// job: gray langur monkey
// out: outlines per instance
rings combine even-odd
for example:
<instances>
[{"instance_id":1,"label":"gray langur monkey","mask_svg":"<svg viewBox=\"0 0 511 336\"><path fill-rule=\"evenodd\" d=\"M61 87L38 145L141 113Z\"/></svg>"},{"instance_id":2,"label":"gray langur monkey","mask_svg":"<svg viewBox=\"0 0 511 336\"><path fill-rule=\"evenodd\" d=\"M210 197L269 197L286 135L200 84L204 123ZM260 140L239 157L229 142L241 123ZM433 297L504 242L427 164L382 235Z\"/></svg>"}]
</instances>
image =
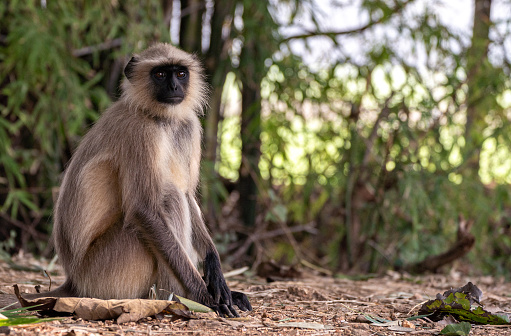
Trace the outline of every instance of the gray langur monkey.
<instances>
[{"instance_id":1,"label":"gray langur monkey","mask_svg":"<svg viewBox=\"0 0 511 336\"><path fill-rule=\"evenodd\" d=\"M82 140L65 171L54 213L54 237L56 249L67 276L66 282L53 292L60 296L64 295L110 299L147 298L151 285L156 284L158 299L166 299L171 292L212 307L219 315L238 316L234 305L245 311L253 309L245 294L229 290L221 270L219 256L203 220L195 195L198 182L201 153L201 128L199 117L207 103L208 87L204 80L203 70L197 58L168 44L159 43L131 58L124 71L125 76L120 99L107 109ZM203 262L204 278L196 267L199 262Z\"/></svg>"}]
</instances>

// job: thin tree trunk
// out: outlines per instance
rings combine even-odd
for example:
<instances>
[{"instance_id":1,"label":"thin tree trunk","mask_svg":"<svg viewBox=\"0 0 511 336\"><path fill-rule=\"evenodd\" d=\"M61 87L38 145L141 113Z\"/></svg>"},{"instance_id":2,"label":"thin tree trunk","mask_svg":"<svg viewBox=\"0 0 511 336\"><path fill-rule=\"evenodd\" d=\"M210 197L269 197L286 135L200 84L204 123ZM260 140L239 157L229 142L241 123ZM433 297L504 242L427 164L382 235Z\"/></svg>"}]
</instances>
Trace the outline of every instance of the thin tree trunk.
<instances>
[{"instance_id":1,"label":"thin tree trunk","mask_svg":"<svg viewBox=\"0 0 511 336\"><path fill-rule=\"evenodd\" d=\"M239 207L243 224L248 227L255 227L255 220L257 209L257 202L258 192L256 183L260 175L259 169L260 149L261 143L260 139L261 129L261 98L260 85L262 80L263 74L261 70L264 66L264 52L262 42L257 40L254 35L249 32L246 35L243 48L240 57L240 77L242 84L241 92L242 96L241 127L242 153L241 154L242 158L239 171L238 190L240 194L239 203ZM256 4L250 4L244 8L243 16L245 22L261 15Z\"/></svg>"},{"instance_id":2,"label":"thin tree trunk","mask_svg":"<svg viewBox=\"0 0 511 336\"><path fill-rule=\"evenodd\" d=\"M221 2L221 4L217 1L213 10L211 21L211 29L209 49L206 54L205 63L208 79L212 87L210 106L206 117L204 139L204 152L203 157L201 186L202 204L205 214L206 219L210 226L217 222L217 218L216 214L218 210L214 199L213 180L217 178L217 173L215 169L215 165L217 160L218 144L218 134L219 124L221 120L221 102L223 89L225 82L226 76L230 68L230 64L227 46L232 38L228 35L223 37L221 32L232 24L232 18L236 2L232 0Z\"/></svg>"},{"instance_id":3,"label":"thin tree trunk","mask_svg":"<svg viewBox=\"0 0 511 336\"><path fill-rule=\"evenodd\" d=\"M181 11L180 40L180 47L189 52L201 52L202 26L202 18L205 8L205 4L204 0L181 0Z\"/></svg>"},{"instance_id":4,"label":"thin tree trunk","mask_svg":"<svg viewBox=\"0 0 511 336\"><path fill-rule=\"evenodd\" d=\"M260 176L258 167L260 156L260 148L261 144L260 140L261 128L261 107L260 88L259 84L254 82L244 81L242 91L241 140L242 138L242 160L239 172L238 190L240 194L239 205L242 220L245 226L252 227L255 225L255 220L257 209L257 201L258 191L256 181ZM248 48L247 52L251 51Z\"/></svg>"},{"instance_id":5,"label":"thin tree trunk","mask_svg":"<svg viewBox=\"0 0 511 336\"><path fill-rule=\"evenodd\" d=\"M467 82L468 88L467 111L467 116L465 132L465 147L464 156L467 161L469 170L476 174L479 172L479 164L480 152L483 140L482 134L484 127L485 110L481 108L481 103L486 97L485 88L481 86L480 79L486 75L485 68L489 65L488 60L488 46L490 41L489 36L491 23L490 16L492 0L474 0L474 6L473 33L470 47L467 53Z\"/></svg>"}]
</instances>

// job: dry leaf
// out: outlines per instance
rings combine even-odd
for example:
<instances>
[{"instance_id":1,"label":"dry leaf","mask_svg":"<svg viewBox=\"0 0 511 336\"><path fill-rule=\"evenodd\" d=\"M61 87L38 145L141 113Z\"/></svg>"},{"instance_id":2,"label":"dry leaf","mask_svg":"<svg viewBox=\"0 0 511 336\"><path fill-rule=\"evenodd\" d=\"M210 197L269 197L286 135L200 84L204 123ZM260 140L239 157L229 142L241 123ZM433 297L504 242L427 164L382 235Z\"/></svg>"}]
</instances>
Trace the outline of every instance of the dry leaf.
<instances>
[{"instance_id":1,"label":"dry leaf","mask_svg":"<svg viewBox=\"0 0 511 336\"><path fill-rule=\"evenodd\" d=\"M120 300L106 300L86 298L76 298L72 297L60 298L55 298L51 297L32 300L26 300L19 294L19 289L15 285L15 292L20 302L23 307L37 306L35 309L42 312L53 312L73 314L85 320L103 320L116 319L118 323L135 322L143 318L160 314L169 314L177 318L181 318L190 319L195 317L193 315L184 304L173 301L159 300L136 299Z\"/></svg>"},{"instance_id":2,"label":"dry leaf","mask_svg":"<svg viewBox=\"0 0 511 336\"><path fill-rule=\"evenodd\" d=\"M100 320L117 319L117 323L135 322L143 318L156 315L162 312L173 314L174 309L167 309L177 302L172 301L158 300L133 299L129 300L105 300L85 298L58 298L54 308L55 311L60 312L72 313L85 320ZM187 310L184 305L180 305L181 310L183 307ZM177 314L183 318L183 314Z\"/></svg>"},{"instance_id":3,"label":"dry leaf","mask_svg":"<svg viewBox=\"0 0 511 336\"><path fill-rule=\"evenodd\" d=\"M401 324L402 327L408 328L415 329L415 324L409 321L405 320L403 320Z\"/></svg>"}]
</instances>

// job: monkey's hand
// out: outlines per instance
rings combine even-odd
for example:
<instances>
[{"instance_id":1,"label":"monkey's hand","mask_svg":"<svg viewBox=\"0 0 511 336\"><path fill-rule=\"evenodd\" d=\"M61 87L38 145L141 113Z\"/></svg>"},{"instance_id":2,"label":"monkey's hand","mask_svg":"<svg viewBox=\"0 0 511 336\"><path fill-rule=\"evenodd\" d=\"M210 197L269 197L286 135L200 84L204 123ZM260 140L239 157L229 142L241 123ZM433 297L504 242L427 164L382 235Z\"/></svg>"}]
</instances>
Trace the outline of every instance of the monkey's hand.
<instances>
[{"instance_id":1,"label":"monkey's hand","mask_svg":"<svg viewBox=\"0 0 511 336\"><path fill-rule=\"evenodd\" d=\"M246 295L243 293L235 291L231 291L232 299L234 305L238 306L239 309L243 311L252 311L252 307Z\"/></svg>"},{"instance_id":2,"label":"monkey's hand","mask_svg":"<svg viewBox=\"0 0 511 336\"><path fill-rule=\"evenodd\" d=\"M220 316L235 317L239 317L239 315L236 311L233 305L236 304L233 300L231 292L227 285L221 270L220 262L217 254L213 252L207 254L204 263L204 276L203 278L209 293L212 297L215 305L209 307L217 312ZM246 304L242 306L245 308ZM245 296L246 301L248 301Z\"/></svg>"}]
</instances>

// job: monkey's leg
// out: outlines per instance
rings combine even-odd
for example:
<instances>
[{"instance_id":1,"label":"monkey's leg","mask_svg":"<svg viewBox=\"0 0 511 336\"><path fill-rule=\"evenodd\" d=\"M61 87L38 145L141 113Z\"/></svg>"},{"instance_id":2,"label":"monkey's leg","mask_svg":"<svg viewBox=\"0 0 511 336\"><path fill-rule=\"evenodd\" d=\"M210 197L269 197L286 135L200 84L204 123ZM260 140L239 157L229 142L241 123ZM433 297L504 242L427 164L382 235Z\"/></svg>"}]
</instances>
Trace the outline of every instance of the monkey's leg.
<instances>
[{"instance_id":1,"label":"monkey's leg","mask_svg":"<svg viewBox=\"0 0 511 336\"><path fill-rule=\"evenodd\" d=\"M203 258L204 276L204 280L208 288L209 293L212 295L215 301L219 306L224 314L228 315L239 316L233 306L236 305L243 311L251 311L252 308L248 299L245 294L237 292L233 295L227 285L221 269L220 259L218 253L205 224L202 217L199 206L193 197L188 196L189 207L191 214L193 238L193 243L199 255Z\"/></svg>"},{"instance_id":2,"label":"monkey's leg","mask_svg":"<svg viewBox=\"0 0 511 336\"><path fill-rule=\"evenodd\" d=\"M91 160L82 166L71 166L64 179L55 214L54 236L58 253L67 275L77 296L107 299L116 298L120 299L146 297L155 278L155 263L153 257L137 238L135 232L129 230L129 225L125 225L121 207L121 190L118 171L110 161L99 158Z\"/></svg>"},{"instance_id":3,"label":"monkey's leg","mask_svg":"<svg viewBox=\"0 0 511 336\"><path fill-rule=\"evenodd\" d=\"M76 273L72 275L72 280L78 291L79 296L107 299L147 298L151 287L154 283L156 278L156 263L154 258L141 243L134 233L122 227L121 222L114 225L92 243L79 266Z\"/></svg>"}]
</instances>

